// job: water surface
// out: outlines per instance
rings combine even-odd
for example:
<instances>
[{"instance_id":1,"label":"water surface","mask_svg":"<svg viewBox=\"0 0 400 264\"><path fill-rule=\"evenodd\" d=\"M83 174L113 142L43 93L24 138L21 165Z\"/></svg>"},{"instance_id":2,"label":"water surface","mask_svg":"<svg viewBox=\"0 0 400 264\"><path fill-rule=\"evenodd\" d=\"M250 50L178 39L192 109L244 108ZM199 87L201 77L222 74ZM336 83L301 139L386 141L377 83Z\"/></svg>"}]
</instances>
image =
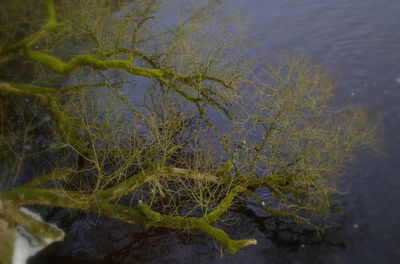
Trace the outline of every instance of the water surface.
<instances>
[{"instance_id":1,"label":"water surface","mask_svg":"<svg viewBox=\"0 0 400 264\"><path fill-rule=\"evenodd\" d=\"M337 199L345 214L335 216L331 221L333 227L327 234L319 238L310 230L297 229L251 210L239 213L240 219L233 225L226 227L227 232L236 238L250 237L258 239L259 245L241 250L237 255L224 254L222 258L220 252L205 235L158 229L143 230L137 226L124 224L117 221L96 216L77 213L70 214L56 209L47 211L47 219L57 220L67 233L65 242L55 244L32 259L32 263L144 263L400 263L400 253L400 150L400 1L394 0L239 0L234 3L232 10L238 10L251 19L250 33L258 42L251 52L256 57L273 57L282 52L295 49L303 51L328 67L338 81L337 100L363 104L371 116L381 115L385 135L387 156L377 157L362 152L357 163L351 165L342 179L342 185L351 185L350 193ZM97 225L87 224L97 221Z\"/></svg>"}]
</instances>

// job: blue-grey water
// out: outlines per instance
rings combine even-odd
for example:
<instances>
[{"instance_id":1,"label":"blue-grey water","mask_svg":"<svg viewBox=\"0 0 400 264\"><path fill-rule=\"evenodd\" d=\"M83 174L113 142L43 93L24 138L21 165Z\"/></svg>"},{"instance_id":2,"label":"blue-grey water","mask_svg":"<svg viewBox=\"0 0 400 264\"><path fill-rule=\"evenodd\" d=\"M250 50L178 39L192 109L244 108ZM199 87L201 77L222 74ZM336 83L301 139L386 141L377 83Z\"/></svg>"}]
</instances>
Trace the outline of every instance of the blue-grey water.
<instances>
[{"instance_id":1,"label":"blue-grey water","mask_svg":"<svg viewBox=\"0 0 400 264\"><path fill-rule=\"evenodd\" d=\"M332 227L326 235L318 238L312 231L293 228L251 210L239 213L240 219L236 224L225 228L229 234L237 238L250 237L258 239L258 245L246 248L233 255L223 253L205 236L194 233L175 232L163 229L143 230L134 225L129 225L112 220L98 221L96 225L87 224L91 220L96 221L97 217L77 213L72 216L62 211L52 210L47 212L47 219L59 219L59 224L66 229L67 237L65 243L56 243L32 259L32 263L243 263L400 263L400 0L237 0L231 8L250 18L250 36L256 39L256 46L250 51L254 57L273 57L280 53L295 49L302 51L325 64L337 80L338 86L336 95L338 99L363 104L371 116L381 116L384 131L385 155L377 157L365 152L360 154L357 162L350 165L342 180L343 186L351 186L349 194L337 197L337 203L345 212L331 218Z\"/></svg>"}]
</instances>

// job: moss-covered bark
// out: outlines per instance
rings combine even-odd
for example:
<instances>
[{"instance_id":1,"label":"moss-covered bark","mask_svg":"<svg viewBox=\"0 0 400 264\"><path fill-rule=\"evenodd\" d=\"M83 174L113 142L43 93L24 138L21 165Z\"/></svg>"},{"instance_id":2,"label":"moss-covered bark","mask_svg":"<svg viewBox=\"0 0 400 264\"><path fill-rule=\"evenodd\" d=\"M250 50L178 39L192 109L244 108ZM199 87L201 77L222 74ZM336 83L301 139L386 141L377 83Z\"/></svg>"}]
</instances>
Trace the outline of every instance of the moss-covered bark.
<instances>
[{"instance_id":1,"label":"moss-covered bark","mask_svg":"<svg viewBox=\"0 0 400 264\"><path fill-rule=\"evenodd\" d=\"M244 106L240 100L251 93L229 93L236 88L236 79L249 74L251 67L240 73L241 61L231 68L223 69L230 60L225 58L227 47L222 55L214 57L215 49L203 54L203 46L192 54L191 45L202 40L186 34L200 25L184 28L176 35L168 29L158 46L158 39L153 32L137 43L135 37L121 40L122 34L115 36L110 29L118 31L121 26L108 27L103 24L94 26L83 24L87 10L69 18L73 21L59 22L57 11L52 0L44 0L47 8L47 20L40 29L15 44L0 51L0 67L10 60L23 58L63 76L76 72L69 81L79 78L78 84L58 89L40 86L41 81L34 80L36 85L9 81L0 80L0 91L33 96L45 104L52 117L49 125L63 144L43 144L45 151L61 147L73 154L63 160L69 169L56 169L14 189L0 192L0 215L10 223L23 226L40 236L47 234L58 236L59 232L45 223L21 213L20 206L39 204L97 213L127 222L140 224L146 227L164 227L178 229L195 229L210 235L232 253L243 247L257 243L254 239L233 240L217 225L220 218L243 193L259 202L264 210L275 215L292 217L296 220L312 225L311 221L298 215L301 209L319 213L329 208L329 195L337 191L327 175L336 174L356 146L369 144L370 136L362 113L339 113L325 109L332 84L322 71L301 57L268 70L262 79L245 77L238 82L255 94L255 99L243 100L253 104ZM10 152L22 159L36 151L36 146L25 149L27 141L34 141L40 129L27 129L32 135L18 135L22 126L28 128L38 116L25 115L20 125L14 126L15 117L7 119L14 142L10 142ZM206 106L211 106L225 113L230 131L203 129L204 123L198 124L193 112L186 114L186 106L181 107L181 97L195 105L198 113L212 127L206 116ZM123 95L117 84L125 85L125 76L147 77L152 81L141 103ZM271 195L280 201L278 208L269 207L253 190L260 186L267 186ZM137 21L150 19L149 11L144 11L143 17L133 14L131 18L123 17L126 29L131 29ZM74 93L84 87L110 88L105 94ZM127 194L133 194L131 206L120 205L119 200ZM124 73L122 80L115 81L109 70L117 70L116 74ZM63 26L71 26L66 38L60 37ZM222 80L212 75L219 71L227 72ZM155 51L151 56L138 49L148 50L155 46ZM96 9L94 21L98 22L102 10ZM73 90L72 100L62 100ZM218 146L209 152L208 146L218 142ZM64 1L94 4L96 1ZM139 21L134 35L142 29ZM112 8L116 2L104 1ZM177 45L167 49L168 41ZM101 43L110 41L109 35L115 37L112 43ZM182 51L187 57L174 56ZM234 111L238 112L234 119L230 119ZM109 13L115 15L115 9L111 8ZM79 85L81 76L85 84ZM53 170L52 164L45 169ZM179 94L178 99L170 95ZM338 121L331 117L339 116Z\"/></svg>"},{"instance_id":2,"label":"moss-covered bark","mask_svg":"<svg viewBox=\"0 0 400 264\"><path fill-rule=\"evenodd\" d=\"M140 224L147 227L157 226L178 229L196 229L206 233L221 243L227 251L233 253L245 246L256 244L255 239L235 240L231 239L223 230L212 226L211 223L216 221L222 213L228 209L233 199L243 188L239 187L232 190L216 209L202 217L193 217L169 216L163 215L153 210L147 205L140 201L135 209L124 205L110 204L108 200L94 199L88 195L65 191L46 189L32 189L30 184L12 190L3 192L0 197L2 203L7 205L4 210L9 216L15 222L23 225L34 234L59 237L59 230L52 228L47 224L36 220L25 215L17 210L21 205L30 205L34 204L49 205L78 210L90 211L96 213L100 212L101 214L127 222Z\"/></svg>"},{"instance_id":3,"label":"moss-covered bark","mask_svg":"<svg viewBox=\"0 0 400 264\"><path fill-rule=\"evenodd\" d=\"M5 264L11 263L12 259L13 252L14 238L14 234L15 230L14 228L9 226L7 222L3 219L2 219L0 215L0 263Z\"/></svg>"}]
</instances>

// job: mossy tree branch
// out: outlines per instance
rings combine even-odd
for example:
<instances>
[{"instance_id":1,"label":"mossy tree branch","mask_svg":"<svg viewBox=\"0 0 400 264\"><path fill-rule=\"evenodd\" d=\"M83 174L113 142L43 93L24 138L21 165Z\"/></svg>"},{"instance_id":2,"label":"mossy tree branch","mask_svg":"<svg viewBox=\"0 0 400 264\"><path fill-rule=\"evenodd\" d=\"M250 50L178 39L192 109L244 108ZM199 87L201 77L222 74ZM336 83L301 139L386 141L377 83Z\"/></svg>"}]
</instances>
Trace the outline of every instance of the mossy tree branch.
<instances>
[{"instance_id":1,"label":"mossy tree branch","mask_svg":"<svg viewBox=\"0 0 400 264\"><path fill-rule=\"evenodd\" d=\"M218 219L220 215L228 209L233 199L242 188L236 188L229 193L226 198L222 200L219 206L213 211L202 217L195 217L169 216L163 215L153 210L147 205L139 201L136 209L121 205L109 204L107 200L95 199L94 201L91 196L72 192L47 189L32 189L33 184L28 184L9 191L3 192L0 197L0 201L7 206L4 210L13 220L24 225L36 234L49 234L49 225L38 221L27 216L17 211L19 206L36 204L57 206L72 209L90 211L95 213L100 212L104 215L119 219L127 222L140 224L149 227L154 226L181 229L196 229L204 232L220 242L228 252L233 253L243 247L256 244L256 240L252 239L238 240L233 240L221 229L209 225ZM59 236L58 229L52 229L50 235Z\"/></svg>"},{"instance_id":2,"label":"mossy tree branch","mask_svg":"<svg viewBox=\"0 0 400 264\"><path fill-rule=\"evenodd\" d=\"M55 6L53 0L46 0L47 15L48 15L46 24L45 24L37 31L24 38L17 43L3 50L0 55L0 65L5 63L21 54L23 49L28 48L35 44L39 41L44 37L49 34L60 29L66 23L61 23L57 22L57 15Z\"/></svg>"},{"instance_id":3,"label":"mossy tree branch","mask_svg":"<svg viewBox=\"0 0 400 264\"><path fill-rule=\"evenodd\" d=\"M61 110L60 106L57 101L56 97L57 89L38 86L30 84L19 84L3 82L0 82L0 90L13 93L29 95L34 96L38 98L44 103L45 103L53 116L64 140L70 144L83 151L87 151L86 144L84 144L76 134L75 127L71 118L65 112Z\"/></svg>"},{"instance_id":4,"label":"mossy tree branch","mask_svg":"<svg viewBox=\"0 0 400 264\"><path fill-rule=\"evenodd\" d=\"M228 117L232 117L229 110L216 100L207 95L202 89L196 89L196 86L192 82L200 76L184 76L161 69L151 69L133 66L130 60L104 60L99 58L95 55L89 54L82 54L73 56L68 62L63 62L57 58L41 51L25 48L24 53L27 57L48 67L59 73L66 74L70 73L82 67L87 66L100 70L118 69L122 69L133 75L145 77L159 81L163 85L173 90L182 96L188 101L193 102L201 115L205 118L205 108L199 104L202 102L207 103L223 111ZM186 84L188 84L194 88L194 91L198 91L199 96L192 96L173 82L182 81ZM206 77L202 79L222 82L224 81L213 78Z\"/></svg>"},{"instance_id":5,"label":"mossy tree branch","mask_svg":"<svg viewBox=\"0 0 400 264\"><path fill-rule=\"evenodd\" d=\"M211 1L203 8L195 4L191 15L184 13L185 20L175 28L167 27L155 17L156 1L145 1L137 6L119 6L120 1L65 1L59 7L51 0L43 0L47 9L47 20L38 30L0 52L0 65L6 73L0 82L0 92L34 96L47 107L53 118L44 126L36 126L42 107L26 105L21 99L17 108L9 102L0 105L0 117L10 142L4 155L7 163L16 155L22 160L39 157L38 167L47 162L47 154L69 152L60 164L46 164L45 170L53 170L42 175L32 175L32 181L10 190L0 192L0 216L9 215L9 220L28 227L41 235L48 226L26 217L19 210L21 206L39 204L97 213L130 223L137 223L147 227L163 227L177 229L196 229L211 236L232 253L243 247L256 243L254 239L235 240L216 225L235 201L246 199L244 194L257 201L264 210L274 215L291 217L300 222L314 226L302 213L307 212L323 214L329 209L330 196L337 191L333 181L356 147L372 145L374 139L363 112L349 107L338 112L327 107L334 84L323 70L302 55L285 58L284 63L265 67L261 75L249 73L253 64L234 53L238 58L229 58L231 43L226 37L232 33L233 27L222 34L215 32L215 43L209 44L221 14L215 12ZM8 72L16 70L7 61L22 59L34 62L34 69L25 70L16 77ZM258 191L266 191L280 202L277 209L261 199ZM39 86L44 83L58 82L60 75L68 78L68 84L58 89ZM209 107L221 114L221 127L211 127ZM46 135L45 144L39 146L40 127L57 132ZM20 163L6 172L9 177L20 176ZM131 199L131 206L120 205L127 194ZM33 83L16 83L27 76ZM123 94L125 88L132 92L129 96Z\"/></svg>"}]
</instances>

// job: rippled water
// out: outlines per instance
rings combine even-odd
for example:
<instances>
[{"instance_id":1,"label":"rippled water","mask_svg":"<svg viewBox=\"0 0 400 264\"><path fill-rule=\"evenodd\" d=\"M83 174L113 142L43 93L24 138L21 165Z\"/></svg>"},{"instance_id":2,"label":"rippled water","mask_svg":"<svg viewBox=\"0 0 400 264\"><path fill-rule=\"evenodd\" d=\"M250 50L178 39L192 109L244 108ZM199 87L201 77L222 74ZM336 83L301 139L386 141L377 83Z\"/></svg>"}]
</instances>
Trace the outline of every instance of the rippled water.
<instances>
[{"instance_id":1,"label":"rippled water","mask_svg":"<svg viewBox=\"0 0 400 264\"><path fill-rule=\"evenodd\" d=\"M32 259L32 263L219 263L400 263L400 160L400 0L237 0L232 8L251 18L250 32L258 41L252 53L257 56L274 56L280 52L295 49L300 50L322 62L336 76L338 84L337 99L363 104L371 115L381 115L385 132L386 156L376 158L366 153L361 153L358 162L350 167L343 179L343 184L351 184L351 193L337 198L339 203L346 213L332 218L333 227L324 237L316 238L314 232L294 228L249 210L241 213L239 222L225 229L234 237L255 237L260 243L256 246L247 248L234 255L225 254L222 258L220 253L205 236L160 229L142 230L138 226L124 224L117 221L89 215L71 214L54 209L47 212L47 219L57 220L67 233L65 242L55 244ZM87 224L97 221L97 225Z\"/></svg>"}]
</instances>

